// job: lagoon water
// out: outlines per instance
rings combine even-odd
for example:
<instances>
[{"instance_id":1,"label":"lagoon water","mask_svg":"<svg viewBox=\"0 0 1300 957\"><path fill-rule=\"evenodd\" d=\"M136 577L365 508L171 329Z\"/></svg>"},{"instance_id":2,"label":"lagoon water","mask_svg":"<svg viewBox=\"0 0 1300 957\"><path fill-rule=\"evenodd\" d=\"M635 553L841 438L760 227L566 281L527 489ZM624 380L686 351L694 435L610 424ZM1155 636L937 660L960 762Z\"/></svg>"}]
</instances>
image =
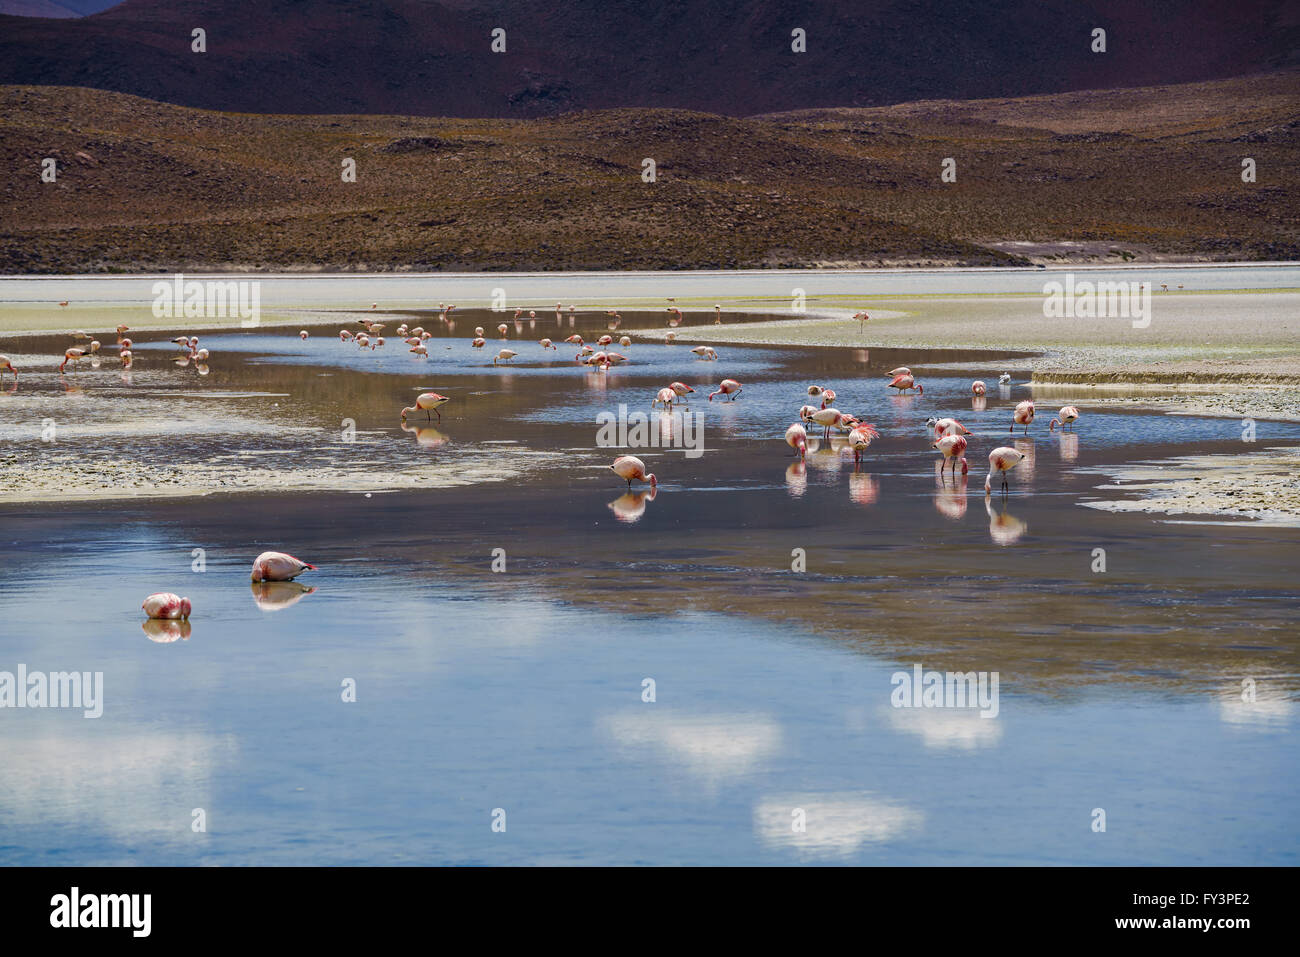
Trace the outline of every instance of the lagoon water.
<instances>
[{"instance_id":1,"label":"lagoon water","mask_svg":"<svg viewBox=\"0 0 1300 957\"><path fill-rule=\"evenodd\" d=\"M103 671L104 716L86 720L79 710L0 709L0 864L1023 864L1296 864L1298 757L1295 530L1178 523L1082 508L1109 467L1198 451L1239 450L1239 422L1086 406L1074 439L1045 429L1058 401L1043 402L1029 437L1006 435L1012 405L1031 394L1022 379L974 409L968 383L1017 366L1014 355L724 347L716 364L692 359L687 347L633 342L629 364L600 374L574 365L571 346L544 355L534 339L555 329L511 330L514 365L492 367L497 341L472 351L468 331L500 317L466 311L420 361L395 342L373 353L342 345L323 322L306 343L277 329L203 334L213 357L208 375L174 365L165 345L141 344L129 377L108 363L63 377L36 370L0 398L1 463L131 463L127 475L204 462L220 475L274 467L290 486L145 499L112 488L61 501L33 501L11 486L0 504L0 669ZM656 389L673 378L693 383L707 451L697 459L671 448L639 451L663 483L653 497L625 487L606 467L618 450L595 449L596 417L621 405L646 413ZM882 429L863 463L823 446L800 468L779 438L814 382L837 389L839 405ZM999 674L998 713L891 706L894 674L926 669ZM938 479L924 419L951 413L973 430L969 484ZM253 588L247 577L253 556L280 547L321 566L295 586ZM987 450L1011 442L1031 453L1006 498L981 493ZM195 608L189 629L146 629L139 601L160 589L189 595ZM440 422L399 425L397 410L429 387L452 396ZM887 395L883 372L901 363L930 368L923 397ZM384 476L428 467L465 479L383 488ZM1259 444L1295 444L1300 426L1258 422ZM727 375L746 384L736 402L705 401L706 386ZM7 350L49 357L62 340L35 337ZM46 417L60 423L58 442L39 440ZM339 441L343 421L354 422L356 442ZM626 316L625 331L659 318Z\"/></svg>"}]
</instances>

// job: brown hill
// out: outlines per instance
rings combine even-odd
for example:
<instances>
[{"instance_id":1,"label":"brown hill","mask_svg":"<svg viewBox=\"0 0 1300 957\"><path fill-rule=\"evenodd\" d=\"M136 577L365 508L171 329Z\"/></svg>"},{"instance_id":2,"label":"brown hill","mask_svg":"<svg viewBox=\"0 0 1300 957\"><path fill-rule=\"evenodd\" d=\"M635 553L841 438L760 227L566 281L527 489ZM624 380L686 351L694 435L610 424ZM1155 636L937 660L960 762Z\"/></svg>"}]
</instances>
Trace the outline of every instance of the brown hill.
<instances>
[{"instance_id":1,"label":"brown hill","mask_svg":"<svg viewBox=\"0 0 1300 957\"><path fill-rule=\"evenodd\" d=\"M644 4L639 0L570 0L552 5L518 0L291 0L194 0L128 0L104 12L74 20L0 19L0 83L87 86L201 108L269 113L377 113L435 116L532 117L590 108L644 107L686 109L742 116L790 109L879 105L935 97L964 99L1184 82L1241 75L1300 64L1300 6L1282 0L999 0L795 0L717 0ZM207 31L207 53L190 52L191 31L198 26ZM1091 52L1092 29L1107 30L1106 53ZM506 29L506 53L490 52L491 32ZM792 52L792 30L806 31L807 53Z\"/></svg>"},{"instance_id":2,"label":"brown hill","mask_svg":"<svg viewBox=\"0 0 1300 957\"><path fill-rule=\"evenodd\" d=\"M340 116L313 117L212 113L85 89L0 87L0 162L27 172L0 186L0 270L11 273L198 268L470 269L716 268L912 262L990 264L1064 258L1112 260L1136 258L1300 259L1300 103L1295 72L1174 87L955 103L937 101L858 110L818 110L743 119L665 109L602 111L523 121ZM57 183L39 181L42 157L57 158ZM948 156L957 160L957 183L940 182L940 163ZM1242 158L1256 160L1258 183L1241 182ZM357 162L358 182L341 182L341 161ZM642 160L657 161L657 183L642 182Z\"/></svg>"}]
</instances>

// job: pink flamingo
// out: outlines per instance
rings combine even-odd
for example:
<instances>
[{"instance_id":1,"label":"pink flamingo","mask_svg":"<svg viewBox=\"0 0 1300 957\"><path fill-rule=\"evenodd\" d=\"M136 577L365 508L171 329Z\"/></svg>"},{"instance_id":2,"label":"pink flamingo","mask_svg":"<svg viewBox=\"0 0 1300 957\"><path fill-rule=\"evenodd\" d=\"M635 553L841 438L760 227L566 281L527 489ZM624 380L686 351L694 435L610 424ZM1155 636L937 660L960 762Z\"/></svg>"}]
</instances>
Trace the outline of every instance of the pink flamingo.
<instances>
[{"instance_id":1,"label":"pink flamingo","mask_svg":"<svg viewBox=\"0 0 1300 957\"><path fill-rule=\"evenodd\" d=\"M299 332L300 340L305 340L309 338L309 334L308 330L304 329Z\"/></svg>"},{"instance_id":2,"label":"pink flamingo","mask_svg":"<svg viewBox=\"0 0 1300 957\"><path fill-rule=\"evenodd\" d=\"M874 425L867 423L858 423L849 433L848 442L854 453L854 460L855 464L859 463L862 454L869 446L874 439L879 438L879 433Z\"/></svg>"},{"instance_id":3,"label":"pink flamingo","mask_svg":"<svg viewBox=\"0 0 1300 957\"><path fill-rule=\"evenodd\" d=\"M418 345L409 349L408 351L419 356L427 359L428 355L427 348L423 345Z\"/></svg>"},{"instance_id":4,"label":"pink flamingo","mask_svg":"<svg viewBox=\"0 0 1300 957\"><path fill-rule=\"evenodd\" d=\"M643 461L634 456L628 455L616 458L613 464L609 466L619 477L625 479L630 487L633 480L647 482L652 488L657 486L657 477L652 473L647 474Z\"/></svg>"},{"instance_id":5,"label":"pink flamingo","mask_svg":"<svg viewBox=\"0 0 1300 957\"><path fill-rule=\"evenodd\" d=\"M658 391L656 398L652 402L652 409L658 404L662 404L665 409L671 409L674 402L677 398L677 395L671 387L664 387Z\"/></svg>"},{"instance_id":6,"label":"pink flamingo","mask_svg":"<svg viewBox=\"0 0 1300 957\"><path fill-rule=\"evenodd\" d=\"M544 350L547 349L558 351L557 347L553 344L551 339L547 338L543 338L538 342Z\"/></svg>"},{"instance_id":7,"label":"pink flamingo","mask_svg":"<svg viewBox=\"0 0 1300 957\"><path fill-rule=\"evenodd\" d=\"M1063 430L1074 422L1078 418L1080 414L1077 408L1073 406L1065 406L1060 409L1058 414L1059 418L1053 418L1049 425L1049 431L1054 432L1056 426L1061 425Z\"/></svg>"},{"instance_id":8,"label":"pink flamingo","mask_svg":"<svg viewBox=\"0 0 1300 957\"><path fill-rule=\"evenodd\" d=\"M693 388L679 381L673 381L669 386L678 397L683 397L690 393L696 392Z\"/></svg>"},{"instance_id":9,"label":"pink flamingo","mask_svg":"<svg viewBox=\"0 0 1300 957\"><path fill-rule=\"evenodd\" d=\"M65 351L64 360L58 367L58 370L61 374L69 361L76 362L87 355L87 350L79 348L70 348Z\"/></svg>"},{"instance_id":10,"label":"pink flamingo","mask_svg":"<svg viewBox=\"0 0 1300 957\"><path fill-rule=\"evenodd\" d=\"M339 338L341 342L346 342L353 339L353 334L348 330L342 328L339 332ZM171 340L174 342L178 342L180 338L179 336L178 339Z\"/></svg>"},{"instance_id":11,"label":"pink flamingo","mask_svg":"<svg viewBox=\"0 0 1300 957\"><path fill-rule=\"evenodd\" d=\"M566 338L564 342L580 346L584 344L583 338L577 333Z\"/></svg>"},{"instance_id":12,"label":"pink flamingo","mask_svg":"<svg viewBox=\"0 0 1300 957\"><path fill-rule=\"evenodd\" d=\"M987 390L985 383L981 380L977 380L972 383L971 389L973 396L984 396Z\"/></svg>"},{"instance_id":13,"label":"pink flamingo","mask_svg":"<svg viewBox=\"0 0 1300 957\"><path fill-rule=\"evenodd\" d=\"M158 593L148 596L141 605L150 620L181 620L188 619L191 613L192 606L189 597L180 597L173 593Z\"/></svg>"},{"instance_id":14,"label":"pink flamingo","mask_svg":"<svg viewBox=\"0 0 1300 957\"><path fill-rule=\"evenodd\" d=\"M910 389L915 388L918 394L923 394L923 387L920 383L916 382L911 374L907 373L903 373L896 376L888 385L888 387L899 389L901 393L905 393Z\"/></svg>"},{"instance_id":15,"label":"pink flamingo","mask_svg":"<svg viewBox=\"0 0 1300 957\"><path fill-rule=\"evenodd\" d=\"M612 345L613 341L614 341L612 335L606 334L602 334L598 339L596 344L599 346L606 347Z\"/></svg>"},{"instance_id":16,"label":"pink flamingo","mask_svg":"<svg viewBox=\"0 0 1300 957\"><path fill-rule=\"evenodd\" d=\"M823 388L819 385L810 385L807 390L807 394L811 397L817 397L823 394Z\"/></svg>"},{"instance_id":17,"label":"pink flamingo","mask_svg":"<svg viewBox=\"0 0 1300 957\"><path fill-rule=\"evenodd\" d=\"M273 581L291 581L306 570L317 570L317 566L302 561L284 552L267 551L261 554L254 561L251 573L252 582Z\"/></svg>"},{"instance_id":18,"label":"pink flamingo","mask_svg":"<svg viewBox=\"0 0 1300 957\"><path fill-rule=\"evenodd\" d=\"M437 414L438 422L441 418L439 407L449 401L449 397L444 396L434 392L427 392L419 394L413 407L402 408L401 418L404 423L407 418L408 414L420 410L426 411L426 419L430 419L428 412L432 411Z\"/></svg>"},{"instance_id":19,"label":"pink flamingo","mask_svg":"<svg viewBox=\"0 0 1300 957\"><path fill-rule=\"evenodd\" d=\"M808 419L824 427L824 439L828 441L830 436L830 428L835 427L840 427L848 417L834 408L815 409Z\"/></svg>"},{"instance_id":20,"label":"pink flamingo","mask_svg":"<svg viewBox=\"0 0 1300 957\"><path fill-rule=\"evenodd\" d=\"M901 375L911 375L911 371L909 367L899 367L886 374L888 378L895 378Z\"/></svg>"},{"instance_id":21,"label":"pink flamingo","mask_svg":"<svg viewBox=\"0 0 1300 957\"><path fill-rule=\"evenodd\" d=\"M733 379L723 379L719 385L718 390L710 394L708 398L710 402L714 396L719 395L730 396L732 401L739 395L742 390L741 383Z\"/></svg>"},{"instance_id":22,"label":"pink flamingo","mask_svg":"<svg viewBox=\"0 0 1300 957\"><path fill-rule=\"evenodd\" d=\"M968 473L968 464L964 454L968 444L966 439L960 435L946 435L932 443L932 448L940 451L944 457L944 468L951 460L954 477L959 459L963 475Z\"/></svg>"},{"instance_id":23,"label":"pink flamingo","mask_svg":"<svg viewBox=\"0 0 1300 957\"><path fill-rule=\"evenodd\" d=\"M485 339L481 337L474 338L471 343L472 348L480 349L485 347L486 343Z\"/></svg>"},{"instance_id":24,"label":"pink flamingo","mask_svg":"<svg viewBox=\"0 0 1300 957\"><path fill-rule=\"evenodd\" d=\"M18 374L16 369L8 357L4 355L0 355L0 379L6 370L14 374L15 383L18 379Z\"/></svg>"},{"instance_id":25,"label":"pink flamingo","mask_svg":"<svg viewBox=\"0 0 1300 957\"><path fill-rule=\"evenodd\" d=\"M1033 400L1024 400L1016 406L1013 416L1013 424L1009 429L1009 433L1014 431L1014 425L1019 424L1025 426L1025 432L1027 435L1028 426L1033 420L1035 416L1035 410Z\"/></svg>"},{"instance_id":26,"label":"pink flamingo","mask_svg":"<svg viewBox=\"0 0 1300 957\"><path fill-rule=\"evenodd\" d=\"M990 471L986 477L985 488L986 497L991 494L991 477L994 472L1002 474L1002 487L1005 492L1008 486L1005 473L1019 464L1025 457L1025 453L1006 446L993 449L989 454Z\"/></svg>"},{"instance_id":27,"label":"pink flamingo","mask_svg":"<svg viewBox=\"0 0 1300 957\"><path fill-rule=\"evenodd\" d=\"M937 421L935 425L935 434L937 438L947 435L972 435L971 431L967 429L959 422L953 418L942 418Z\"/></svg>"},{"instance_id":28,"label":"pink flamingo","mask_svg":"<svg viewBox=\"0 0 1300 957\"><path fill-rule=\"evenodd\" d=\"M515 351L508 349L501 349L494 358L493 363L495 366L500 361L507 361L514 358L517 354Z\"/></svg>"},{"instance_id":29,"label":"pink flamingo","mask_svg":"<svg viewBox=\"0 0 1300 957\"><path fill-rule=\"evenodd\" d=\"M807 436L805 428L800 424L796 423L789 426L785 434L785 442L796 451L801 460L806 459L807 447Z\"/></svg>"}]
</instances>

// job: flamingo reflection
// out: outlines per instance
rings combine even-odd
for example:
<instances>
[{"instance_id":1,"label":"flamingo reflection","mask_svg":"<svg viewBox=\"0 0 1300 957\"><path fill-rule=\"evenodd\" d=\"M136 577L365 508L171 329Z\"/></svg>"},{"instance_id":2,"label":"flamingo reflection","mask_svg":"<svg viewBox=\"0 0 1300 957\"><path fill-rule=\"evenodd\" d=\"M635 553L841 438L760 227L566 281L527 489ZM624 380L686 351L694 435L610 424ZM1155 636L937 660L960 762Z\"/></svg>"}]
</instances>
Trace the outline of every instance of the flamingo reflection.
<instances>
[{"instance_id":1,"label":"flamingo reflection","mask_svg":"<svg viewBox=\"0 0 1300 957\"><path fill-rule=\"evenodd\" d=\"M432 427L419 427L408 425L404 420L400 426L403 432L414 434L417 444L422 447L431 449L438 448L448 443L448 437L437 429Z\"/></svg>"},{"instance_id":2,"label":"flamingo reflection","mask_svg":"<svg viewBox=\"0 0 1300 957\"><path fill-rule=\"evenodd\" d=\"M786 469L785 476L787 491L793 498L801 498L806 490L807 484L807 467L804 461L800 460L793 463Z\"/></svg>"},{"instance_id":3,"label":"flamingo reflection","mask_svg":"<svg viewBox=\"0 0 1300 957\"><path fill-rule=\"evenodd\" d=\"M879 495L879 482L869 473L860 472L856 469L849 475L849 498L854 504L866 506L874 504L877 500Z\"/></svg>"},{"instance_id":4,"label":"flamingo reflection","mask_svg":"<svg viewBox=\"0 0 1300 957\"><path fill-rule=\"evenodd\" d=\"M142 623L142 630L149 639L157 643L170 643L179 640L188 640L192 632L191 623L187 620L170 620L148 619Z\"/></svg>"},{"instance_id":5,"label":"flamingo reflection","mask_svg":"<svg viewBox=\"0 0 1300 957\"><path fill-rule=\"evenodd\" d=\"M946 518L956 521L962 519L966 513L968 501L966 492L968 480L968 475L964 473L955 477L951 484L943 474L943 459L935 463L936 486L934 496L934 505L937 511Z\"/></svg>"},{"instance_id":6,"label":"flamingo reflection","mask_svg":"<svg viewBox=\"0 0 1300 957\"><path fill-rule=\"evenodd\" d=\"M1072 462L1077 459L1079 451L1079 437L1077 433L1070 432L1062 434L1059 441L1059 447L1060 457L1062 461Z\"/></svg>"},{"instance_id":7,"label":"flamingo reflection","mask_svg":"<svg viewBox=\"0 0 1300 957\"><path fill-rule=\"evenodd\" d=\"M990 498L986 497L985 502L986 511L990 519L989 532L993 543L1000 546L1007 546L1015 543L1027 532L1027 525L1022 521L1010 515L1006 510L1004 506L1001 512L995 512L992 506Z\"/></svg>"},{"instance_id":8,"label":"flamingo reflection","mask_svg":"<svg viewBox=\"0 0 1300 957\"><path fill-rule=\"evenodd\" d=\"M630 524L634 523L640 519L644 513L648 502L654 501L658 493L657 486L653 486L647 490L629 491L608 504L609 508L613 511L617 520Z\"/></svg>"},{"instance_id":9,"label":"flamingo reflection","mask_svg":"<svg viewBox=\"0 0 1300 957\"><path fill-rule=\"evenodd\" d=\"M294 604L316 591L315 587L307 586L296 581L264 581L250 583L254 602L261 611L270 612L281 610Z\"/></svg>"}]
</instances>

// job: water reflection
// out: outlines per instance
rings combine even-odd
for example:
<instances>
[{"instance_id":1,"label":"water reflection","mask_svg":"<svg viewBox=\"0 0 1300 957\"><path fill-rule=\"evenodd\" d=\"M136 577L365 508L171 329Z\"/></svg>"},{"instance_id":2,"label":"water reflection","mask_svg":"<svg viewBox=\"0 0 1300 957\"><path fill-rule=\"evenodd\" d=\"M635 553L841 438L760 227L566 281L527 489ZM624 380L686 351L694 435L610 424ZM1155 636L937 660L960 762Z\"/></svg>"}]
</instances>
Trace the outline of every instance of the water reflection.
<instances>
[{"instance_id":1,"label":"water reflection","mask_svg":"<svg viewBox=\"0 0 1300 957\"><path fill-rule=\"evenodd\" d=\"M847 793L797 793L763 798L754 806L753 825L755 836L768 847L794 850L802 857L847 857L864 845L896 840L920 828L924 821L923 813L900 803L881 799L867 792Z\"/></svg>"},{"instance_id":2,"label":"water reflection","mask_svg":"<svg viewBox=\"0 0 1300 957\"><path fill-rule=\"evenodd\" d=\"M304 585L296 581L283 581L279 582L256 582L250 583L253 599L258 608L265 612L278 611L295 604L316 591L315 587Z\"/></svg>"},{"instance_id":3,"label":"water reflection","mask_svg":"<svg viewBox=\"0 0 1300 957\"><path fill-rule=\"evenodd\" d=\"M996 744L1002 736L1003 726L1000 719L983 717L983 712L977 708L891 708L887 709L890 723L895 729L919 736L926 748L945 750L959 749L971 750Z\"/></svg>"},{"instance_id":4,"label":"water reflection","mask_svg":"<svg viewBox=\"0 0 1300 957\"><path fill-rule=\"evenodd\" d=\"M861 472L856 469L849 477L849 497L852 502L859 505L872 505L877 501L879 494L879 483L871 474Z\"/></svg>"},{"instance_id":5,"label":"water reflection","mask_svg":"<svg viewBox=\"0 0 1300 957\"><path fill-rule=\"evenodd\" d=\"M1079 437L1077 433L1071 432L1061 434L1059 441L1059 447L1060 457L1062 461L1071 462L1077 460L1079 452Z\"/></svg>"},{"instance_id":6,"label":"water reflection","mask_svg":"<svg viewBox=\"0 0 1300 957\"><path fill-rule=\"evenodd\" d=\"M951 482L942 475L942 460L936 463L936 487L934 495L934 505L937 511L946 518L955 521L960 520L965 516L968 505L967 488L968 476L964 474L958 476Z\"/></svg>"},{"instance_id":7,"label":"water reflection","mask_svg":"<svg viewBox=\"0 0 1300 957\"><path fill-rule=\"evenodd\" d=\"M433 449L446 445L449 441L448 437L437 429L432 427L415 427L403 421L400 426L403 432L414 434L416 443L421 447Z\"/></svg>"},{"instance_id":8,"label":"water reflection","mask_svg":"<svg viewBox=\"0 0 1300 957\"><path fill-rule=\"evenodd\" d=\"M657 487L653 487L647 490L635 491L629 491L608 504L618 520L629 524L634 523L640 519L644 513L648 502L654 501L658 493Z\"/></svg>"},{"instance_id":9,"label":"water reflection","mask_svg":"<svg viewBox=\"0 0 1300 957\"><path fill-rule=\"evenodd\" d=\"M787 468L785 475L785 480L788 493L795 498L800 498L804 495L807 485L807 467L804 461L796 461Z\"/></svg>"},{"instance_id":10,"label":"water reflection","mask_svg":"<svg viewBox=\"0 0 1300 957\"><path fill-rule=\"evenodd\" d=\"M659 710L636 710L608 716L602 723L604 731L623 749L653 749L664 759L713 787L727 781L743 777L760 769L781 751L783 736L780 725L766 716L753 714L685 715Z\"/></svg>"},{"instance_id":11,"label":"water reflection","mask_svg":"<svg viewBox=\"0 0 1300 957\"><path fill-rule=\"evenodd\" d=\"M1021 538L1027 530L1027 525L1022 521L1012 516L1006 511L1005 506L1001 512L995 513L992 506L991 498L986 496L984 502L986 510L990 520L989 529L991 539L996 545L1005 546L1013 544Z\"/></svg>"},{"instance_id":12,"label":"water reflection","mask_svg":"<svg viewBox=\"0 0 1300 957\"><path fill-rule=\"evenodd\" d=\"M176 620L148 619L142 623L142 629L147 637L152 641L159 643L170 643L179 640L188 640L192 632L191 623L187 620Z\"/></svg>"},{"instance_id":13,"label":"water reflection","mask_svg":"<svg viewBox=\"0 0 1300 957\"><path fill-rule=\"evenodd\" d=\"M1016 476L1026 483L1033 480L1036 463L1035 459L1036 455L1034 440L1030 438L1020 438L1014 440L1013 447L1025 456L1014 469Z\"/></svg>"}]
</instances>

